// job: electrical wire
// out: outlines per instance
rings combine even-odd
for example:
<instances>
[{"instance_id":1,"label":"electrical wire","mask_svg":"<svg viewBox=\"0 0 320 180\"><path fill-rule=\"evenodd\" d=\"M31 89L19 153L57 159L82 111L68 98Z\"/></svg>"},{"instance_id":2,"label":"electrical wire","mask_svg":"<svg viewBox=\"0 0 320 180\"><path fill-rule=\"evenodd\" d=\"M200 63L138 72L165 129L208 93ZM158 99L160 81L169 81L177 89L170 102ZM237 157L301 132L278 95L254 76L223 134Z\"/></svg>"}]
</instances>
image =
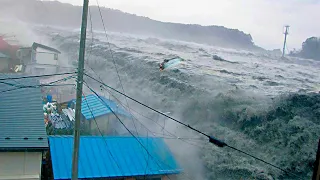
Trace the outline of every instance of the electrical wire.
<instances>
[{"instance_id":1,"label":"electrical wire","mask_svg":"<svg viewBox=\"0 0 320 180\"><path fill-rule=\"evenodd\" d=\"M129 112L133 117L134 119L131 119L133 120L135 119L136 120L143 126L144 126L145 129L150 132L156 137L154 132L150 131L147 127L136 118L130 111L131 110L151 121L158 125L163 129L173 136L175 138L170 138L180 140L185 143L187 144L201 148L204 148L198 145L187 141L188 140L190 140L190 138L182 138L178 137L172 133L171 133L168 131L162 126L158 123L154 121L154 120L143 115L131 108L127 106L128 109L130 109ZM106 89L105 89L109 94L110 95L117 100L120 105L122 105L126 110L126 106L115 96L109 91ZM100 80L100 81L104 81L101 78L93 69L89 64L87 64L88 66L93 72ZM168 139L167 137L166 139Z\"/></svg>"},{"instance_id":2,"label":"electrical wire","mask_svg":"<svg viewBox=\"0 0 320 180\"><path fill-rule=\"evenodd\" d=\"M7 80L23 79L32 78L47 77L53 76L66 75L75 74L78 72L68 72L66 73L60 73L50 74L38 75L26 76L14 77L4 78L0 78L0 81Z\"/></svg>"},{"instance_id":3,"label":"electrical wire","mask_svg":"<svg viewBox=\"0 0 320 180\"><path fill-rule=\"evenodd\" d=\"M148 145L148 132L151 132L152 133L154 137L159 137L155 135L155 133L150 130L141 122L130 112L129 113L144 127L147 131L147 147ZM182 141L190 145L192 145L198 147L202 149L203 147L200 146L196 144L190 143L192 142L186 142L187 138L186 137L184 141L182 137L180 140L180 138L174 135L177 138L170 138L173 139L177 139ZM107 92L117 100L120 102L117 102L125 108L125 104L124 106L121 101L114 96L111 92ZM145 170L145 174L144 178L146 178L146 171L148 168L149 162L148 164L149 160L149 156L150 157L148 153L148 158L146 160L147 165ZM89 85L84 80L84 84L89 88ZM185 173L188 177L190 175L188 175ZM167 138L162 138L165 139L169 139ZM169 130L168 132L170 133ZM159 146L158 148L160 148ZM157 147L157 144L156 145Z\"/></svg>"},{"instance_id":4,"label":"electrical wire","mask_svg":"<svg viewBox=\"0 0 320 180\"><path fill-rule=\"evenodd\" d=\"M139 140L126 126L123 122L118 116L107 103L105 103L97 93L91 88L86 84L84 85L87 86L90 90L92 92L99 98L101 102L105 104L105 105L114 115L123 126L131 135L132 136L136 139L139 144L140 144L150 157L153 157L148 150ZM158 161L155 161L158 166L160 167L160 165L156 162ZM170 179L171 180L169 176L167 175L166 175L168 179ZM166 166L171 167L167 164L164 165L168 165ZM191 179L190 177L189 179Z\"/></svg>"},{"instance_id":5,"label":"electrical wire","mask_svg":"<svg viewBox=\"0 0 320 180\"><path fill-rule=\"evenodd\" d=\"M90 59L92 52L93 46L93 42L94 38L93 29L92 16L90 7L88 8L89 14L90 27L91 37L90 50L88 54L88 58L86 59Z\"/></svg>"},{"instance_id":6,"label":"electrical wire","mask_svg":"<svg viewBox=\"0 0 320 180\"><path fill-rule=\"evenodd\" d=\"M46 84L35 85L31 86L33 85L23 86L14 86L18 88L16 88L0 91L0 94L7 92L8 92L21 89L30 88L37 88L41 87L54 86L68 86L70 85L75 86L75 84L67 84L53 85L53 84L61 81L65 81L69 79L70 78L74 77L75 76L70 76L65 78L64 78L54 81L50 82Z\"/></svg>"},{"instance_id":7,"label":"electrical wire","mask_svg":"<svg viewBox=\"0 0 320 180\"><path fill-rule=\"evenodd\" d=\"M34 88L47 87L62 86L76 86L73 84L63 84L55 85L43 84L41 85L29 86L25 86L12 89L1 91L0 90L0 94L12 91L17 90L28 88Z\"/></svg>"},{"instance_id":8,"label":"electrical wire","mask_svg":"<svg viewBox=\"0 0 320 180\"><path fill-rule=\"evenodd\" d=\"M127 108L135 112L145 118L152 121L153 122L167 132L177 139L178 139L188 144L197 146L199 146L192 143L188 142L184 140L183 139L183 138L180 138L167 130L166 130L164 126L162 126L158 123L152 119L148 117L147 117L135 110L129 107L124 105L122 101L120 100L115 96L107 89L103 88L104 89L110 94L108 95L110 95L117 100L120 105L122 105L126 110ZM145 129L150 132L155 136L154 134L155 133L150 130L142 123L129 111L129 112L134 118L136 120L143 126L144 126ZM102 81L100 77L101 76L99 76L95 73L99 78ZM92 68L93 73L94 72ZM184 138L186 139L187 139L189 138Z\"/></svg>"},{"instance_id":9,"label":"electrical wire","mask_svg":"<svg viewBox=\"0 0 320 180\"><path fill-rule=\"evenodd\" d=\"M137 141L143 148L151 158L154 158L147 149L139 140L126 126L118 116L111 108L108 104L106 104L96 92L85 83L85 87L86 85L90 90L92 92L100 99L100 101L104 103L105 105L114 115L123 126ZM190 178L188 174L184 172L182 172L187 178L191 180L193 178ZM161 162L165 165L171 168L172 168L172 167L164 162ZM157 166L160 167L159 163L155 160L154 162L156 162ZM166 174L165 176L169 179L171 180L169 176Z\"/></svg>"},{"instance_id":10,"label":"electrical wire","mask_svg":"<svg viewBox=\"0 0 320 180\"><path fill-rule=\"evenodd\" d=\"M122 83L121 78L119 74L118 67L117 67L111 47L108 36L105 25L102 14L101 9L99 3L99 2L100 1L96 0L100 16L104 30L106 38L107 38L107 42L109 47L109 49L113 63L115 67L116 71L119 81L121 88L123 93L125 93L124 88ZM134 121L133 120L133 124L135 128L137 135L138 135L137 129ZM129 107L129 104L127 98L125 97L126 102Z\"/></svg>"},{"instance_id":11,"label":"electrical wire","mask_svg":"<svg viewBox=\"0 0 320 180\"><path fill-rule=\"evenodd\" d=\"M179 137L165 129L166 128L155 121L153 119L146 116L145 116L137 111L129 107L126 108L130 109L141 116L149 120L150 120L160 127L169 134L176 139L178 139L190 145L196 146L199 147L199 146L190 142L186 141L188 139L190 140L190 138L182 138ZM116 99L120 105L121 105L125 108L127 107L116 97L109 91L106 89L105 89L108 93ZM145 126L134 116L133 116L137 121L141 123L144 127L154 135L155 135L155 133L151 131Z\"/></svg>"},{"instance_id":12,"label":"electrical wire","mask_svg":"<svg viewBox=\"0 0 320 180\"><path fill-rule=\"evenodd\" d=\"M13 86L17 87L17 85L21 85L22 84L17 81L17 80L13 80L15 83L16 81L16 84L12 84L5 82L1 82L1 83ZM10 76L7 76L5 73L4 76L8 77Z\"/></svg>"},{"instance_id":13,"label":"electrical wire","mask_svg":"<svg viewBox=\"0 0 320 180\"><path fill-rule=\"evenodd\" d=\"M141 144L141 143L133 134L124 124L111 108L106 104L105 104L112 112L126 129L139 143L143 148L147 151L148 157L146 160L147 165L145 171L145 179L146 177L146 171L148 168L148 163L150 155L152 157L145 147ZM91 109L85 97L85 101L86 101L88 108L89 106L89 110L91 113L92 117L93 117L99 132L103 138L103 135L95 119ZM103 102L104 102L100 97L100 96L93 91L98 98ZM85 81L85 85L92 91L92 90ZM169 176L168 175L168 179L170 179L171 180ZM160 167L158 163L156 164ZM147 143L148 145L148 140ZM116 160L115 162L117 163Z\"/></svg>"},{"instance_id":14,"label":"electrical wire","mask_svg":"<svg viewBox=\"0 0 320 180\"><path fill-rule=\"evenodd\" d=\"M194 131L205 136L209 139L209 142L219 147L229 147L229 148L244 154L253 158L264 163L273 167L284 172L288 175L291 175L301 179L299 176L280 167L270 163L255 156L245 152L235 147L229 145L222 141L199 130L194 128L189 125L182 122L159 111L127 95L104 83L91 76L87 74L84 74L88 77L93 80L110 89L120 94L137 103L141 105L170 119Z\"/></svg>"},{"instance_id":15,"label":"electrical wire","mask_svg":"<svg viewBox=\"0 0 320 180\"><path fill-rule=\"evenodd\" d=\"M107 142L103 135L102 131L100 129L93 113L90 106L89 106L88 102L84 93L83 92L84 98L84 99L91 114L91 116L92 116L98 130L103 139L105 144L106 144L108 152L116 164L118 168L124 177L124 174L122 169L121 169L119 164L118 163L115 159L115 158L111 152Z\"/></svg>"}]
</instances>

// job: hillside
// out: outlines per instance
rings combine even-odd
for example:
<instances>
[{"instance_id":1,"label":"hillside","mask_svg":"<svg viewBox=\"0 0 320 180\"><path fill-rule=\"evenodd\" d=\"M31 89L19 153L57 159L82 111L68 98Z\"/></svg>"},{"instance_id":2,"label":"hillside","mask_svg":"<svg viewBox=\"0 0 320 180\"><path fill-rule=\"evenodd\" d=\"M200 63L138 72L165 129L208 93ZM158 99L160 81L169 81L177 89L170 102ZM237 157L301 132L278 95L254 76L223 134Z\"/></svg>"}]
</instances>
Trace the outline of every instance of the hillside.
<instances>
[{"instance_id":1,"label":"hillside","mask_svg":"<svg viewBox=\"0 0 320 180\"><path fill-rule=\"evenodd\" d=\"M307 38L302 44L302 46L301 50L295 51L291 51L289 55L295 57L305 58L310 59L319 60L320 62L320 37L309 37L311 38Z\"/></svg>"},{"instance_id":2,"label":"hillside","mask_svg":"<svg viewBox=\"0 0 320 180\"><path fill-rule=\"evenodd\" d=\"M253 50L260 50L262 49L254 45L251 35L235 29L230 29L219 26L203 26L191 24L185 24L161 22L145 17L138 16L107 8L102 8L102 14L108 30L113 31L137 34L150 35L160 37L173 39L226 47ZM70 4L62 3L55 1L45 1L41 2L36 0L0 0L0 16L3 18L16 18L23 21L33 23L66 27L75 28L79 28L81 19L82 9L80 6L74 6ZM102 30L103 28L98 8L95 6L91 6L90 9L92 16L92 20L94 29Z\"/></svg>"}]
</instances>

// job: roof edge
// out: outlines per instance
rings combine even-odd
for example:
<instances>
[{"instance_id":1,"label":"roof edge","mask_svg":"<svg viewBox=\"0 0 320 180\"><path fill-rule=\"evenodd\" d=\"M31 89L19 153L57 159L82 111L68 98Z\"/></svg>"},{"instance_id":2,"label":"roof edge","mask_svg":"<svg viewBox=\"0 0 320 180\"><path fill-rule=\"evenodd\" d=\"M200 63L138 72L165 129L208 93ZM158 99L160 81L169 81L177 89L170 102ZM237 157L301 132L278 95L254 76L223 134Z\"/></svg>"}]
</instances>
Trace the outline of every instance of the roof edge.
<instances>
[{"instance_id":1,"label":"roof edge","mask_svg":"<svg viewBox=\"0 0 320 180\"><path fill-rule=\"evenodd\" d=\"M62 53L58 50L54 48L41 44L35 42L32 44L32 48L37 48L38 47L46 49L60 54Z\"/></svg>"},{"instance_id":2,"label":"roof edge","mask_svg":"<svg viewBox=\"0 0 320 180\"><path fill-rule=\"evenodd\" d=\"M8 147L5 148L1 147L0 150L0 152L40 152L44 151L49 150L49 146L47 147L36 147L38 148L32 147L10 147L6 148Z\"/></svg>"}]
</instances>

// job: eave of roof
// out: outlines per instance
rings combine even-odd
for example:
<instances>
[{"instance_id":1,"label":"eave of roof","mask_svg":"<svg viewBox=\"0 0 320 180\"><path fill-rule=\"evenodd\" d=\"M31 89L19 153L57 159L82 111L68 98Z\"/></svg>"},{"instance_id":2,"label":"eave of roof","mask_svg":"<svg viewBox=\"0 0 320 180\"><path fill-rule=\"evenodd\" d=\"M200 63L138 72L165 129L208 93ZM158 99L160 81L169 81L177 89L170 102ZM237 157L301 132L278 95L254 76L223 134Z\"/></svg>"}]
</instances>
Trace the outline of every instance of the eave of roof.
<instances>
[{"instance_id":1,"label":"eave of roof","mask_svg":"<svg viewBox=\"0 0 320 180\"><path fill-rule=\"evenodd\" d=\"M60 54L62 53L58 50L54 48L41 44L34 42L32 46L33 49L35 49L39 47L45 49L55 52Z\"/></svg>"}]
</instances>

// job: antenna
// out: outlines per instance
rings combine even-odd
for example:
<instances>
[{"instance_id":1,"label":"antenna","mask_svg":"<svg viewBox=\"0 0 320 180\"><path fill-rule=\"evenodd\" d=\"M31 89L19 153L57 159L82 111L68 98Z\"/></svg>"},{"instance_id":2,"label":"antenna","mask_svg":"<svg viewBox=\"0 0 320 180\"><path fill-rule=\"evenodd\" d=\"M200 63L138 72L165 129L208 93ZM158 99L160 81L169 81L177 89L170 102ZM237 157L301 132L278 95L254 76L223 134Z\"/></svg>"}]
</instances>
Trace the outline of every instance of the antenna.
<instances>
[{"instance_id":1,"label":"antenna","mask_svg":"<svg viewBox=\"0 0 320 180\"><path fill-rule=\"evenodd\" d=\"M285 32L284 33L285 35L283 47L282 58L283 58L285 54L285 50L287 38L287 36L289 33L289 27L291 26L287 25L285 27Z\"/></svg>"}]
</instances>

